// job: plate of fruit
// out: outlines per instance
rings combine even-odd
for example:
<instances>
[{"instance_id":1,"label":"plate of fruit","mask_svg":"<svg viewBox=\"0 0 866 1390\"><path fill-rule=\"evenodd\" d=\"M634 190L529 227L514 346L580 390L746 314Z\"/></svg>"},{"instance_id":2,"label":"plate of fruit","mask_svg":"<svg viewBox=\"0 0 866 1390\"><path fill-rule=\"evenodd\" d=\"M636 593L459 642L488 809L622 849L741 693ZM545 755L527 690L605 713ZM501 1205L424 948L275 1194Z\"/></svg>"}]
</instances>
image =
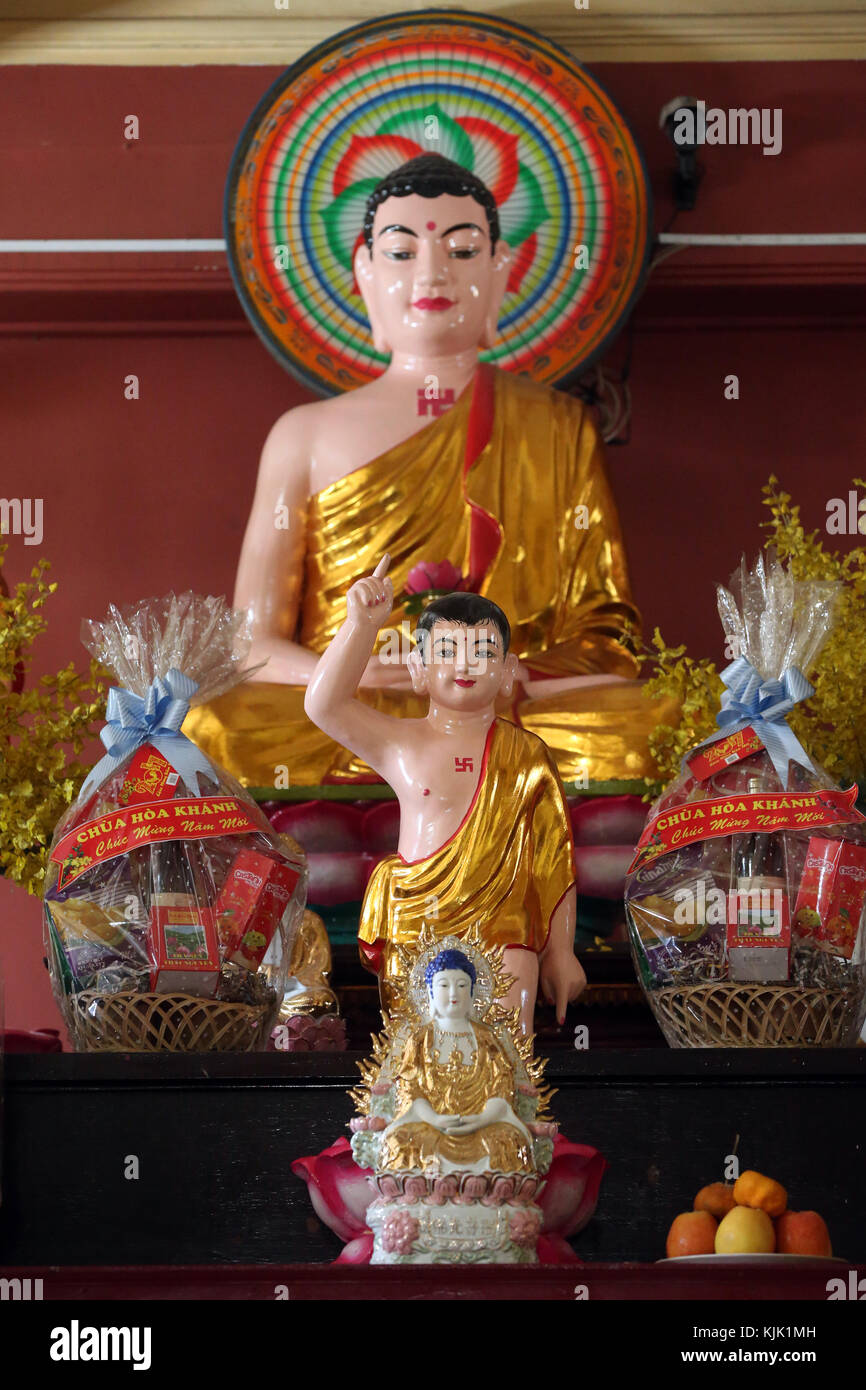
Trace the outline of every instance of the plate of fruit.
<instances>
[{"instance_id":1,"label":"plate of fruit","mask_svg":"<svg viewBox=\"0 0 866 1390\"><path fill-rule=\"evenodd\" d=\"M781 1183L753 1170L746 1170L733 1183L715 1182L701 1188L695 1197L692 1210L682 1212L674 1218L666 1238L666 1262L673 1260L704 1264L733 1259L753 1265L769 1264L780 1261L804 1263L834 1259L829 1232L823 1219L816 1211L795 1211L788 1208L788 1193Z\"/></svg>"}]
</instances>

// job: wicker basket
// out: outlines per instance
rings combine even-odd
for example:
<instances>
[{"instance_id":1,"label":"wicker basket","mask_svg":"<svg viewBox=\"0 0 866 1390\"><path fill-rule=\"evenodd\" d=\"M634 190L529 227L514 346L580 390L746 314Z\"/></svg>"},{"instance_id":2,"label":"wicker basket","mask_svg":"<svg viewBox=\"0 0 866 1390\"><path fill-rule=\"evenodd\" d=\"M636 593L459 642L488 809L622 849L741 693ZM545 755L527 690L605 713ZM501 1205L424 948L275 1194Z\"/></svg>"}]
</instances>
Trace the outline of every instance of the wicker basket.
<instances>
[{"instance_id":1,"label":"wicker basket","mask_svg":"<svg viewBox=\"0 0 866 1390\"><path fill-rule=\"evenodd\" d=\"M64 1013L71 1040L77 1051L168 1052L246 1052L264 1050L276 1017L279 1002L275 994L272 1001L256 1006L179 994L149 994L130 992L105 994L94 991L83 991L66 997Z\"/></svg>"},{"instance_id":2,"label":"wicker basket","mask_svg":"<svg viewBox=\"0 0 866 1390\"><path fill-rule=\"evenodd\" d=\"M670 1047L838 1047L855 1045L864 1019L860 990L836 990L787 985L717 983L683 987L665 987L648 993L649 1002Z\"/></svg>"}]
</instances>

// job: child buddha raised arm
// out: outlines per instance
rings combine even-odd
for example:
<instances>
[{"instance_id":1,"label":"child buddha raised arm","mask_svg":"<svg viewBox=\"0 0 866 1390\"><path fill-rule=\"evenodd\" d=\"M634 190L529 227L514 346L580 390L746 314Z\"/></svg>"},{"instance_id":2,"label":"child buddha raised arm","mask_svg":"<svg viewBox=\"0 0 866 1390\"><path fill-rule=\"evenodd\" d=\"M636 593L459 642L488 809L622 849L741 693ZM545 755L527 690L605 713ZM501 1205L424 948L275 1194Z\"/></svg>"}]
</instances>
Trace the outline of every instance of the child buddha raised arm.
<instances>
[{"instance_id":1,"label":"child buddha raised arm","mask_svg":"<svg viewBox=\"0 0 866 1390\"><path fill-rule=\"evenodd\" d=\"M504 965L515 980L505 1004L519 1008L524 1032L531 1032L538 983L562 1024L567 1004L578 997L587 981L572 948L577 914L570 819L554 759L541 739L495 714L496 696L511 694L517 672L517 656L509 652L510 626L506 615L492 600L462 591L434 600L420 616L407 665L415 693L428 698L425 718L396 718L356 698L379 632L390 616L394 597L386 554L371 575L352 584L347 596L347 617L316 666L305 696L305 712L320 729L365 760L394 790L401 810L398 852L379 863L370 878L361 911L359 940L363 960L379 975L383 1007L389 1013L392 978L399 969L398 948L416 943L425 924L441 937L459 935L478 925L487 948L505 947Z\"/></svg>"}]
</instances>

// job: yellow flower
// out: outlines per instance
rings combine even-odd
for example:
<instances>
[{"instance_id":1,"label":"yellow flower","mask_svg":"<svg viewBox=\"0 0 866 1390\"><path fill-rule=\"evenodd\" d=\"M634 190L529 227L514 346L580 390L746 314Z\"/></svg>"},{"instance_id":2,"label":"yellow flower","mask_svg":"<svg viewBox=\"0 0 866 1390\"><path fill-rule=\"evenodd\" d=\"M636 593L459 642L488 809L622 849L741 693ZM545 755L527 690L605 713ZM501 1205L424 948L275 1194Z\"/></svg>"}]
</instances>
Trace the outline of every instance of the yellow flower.
<instances>
[{"instance_id":1,"label":"yellow flower","mask_svg":"<svg viewBox=\"0 0 866 1390\"><path fill-rule=\"evenodd\" d=\"M42 560L33 568L30 579L17 584L8 597L0 587L0 874L36 893L41 892L48 850L56 823L75 797L88 769L73 759L96 731L94 725L104 717L104 681L97 663L91 661L88 673L81 675L71 663L53 676L43 676L36 685L18 689L30 664L32 644L47 628L41 609L58 586L45 580L49 562ZM0 569L7 546L0 542Z\"/></svg>"}]
</instances>

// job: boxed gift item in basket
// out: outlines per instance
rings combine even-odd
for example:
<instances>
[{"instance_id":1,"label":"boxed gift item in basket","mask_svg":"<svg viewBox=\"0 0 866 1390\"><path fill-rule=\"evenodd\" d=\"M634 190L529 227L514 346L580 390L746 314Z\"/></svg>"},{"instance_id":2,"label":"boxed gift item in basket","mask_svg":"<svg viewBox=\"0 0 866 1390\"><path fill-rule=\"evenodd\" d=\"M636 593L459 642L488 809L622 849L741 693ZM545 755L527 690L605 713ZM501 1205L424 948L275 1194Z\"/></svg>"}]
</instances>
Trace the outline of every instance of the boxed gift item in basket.
<instances>
[{"instance_id":1,"label":"boxed gift item in basket","mask_svg":"<svg viewBox=\"0 0 866 1390\"><path fill-rule=\"evenodd\" d=\"M736 572L729 589L718 587L718 607L733 660L720 675L726 688L717 718L718 732L687 754L679 774L652 806L627 877L626 904L632 950L640 982L670 1046L843 1046L855 1044L866 1014L866 819L856 807L858 788L841 789L810 758L786 721L786 714L814 691L806 677L831 627L837 587L831 582L796 581L773 556Z\"/></svg>"},{"instance_id":2,"label":"boxed gift item in basket","mask_svg":"<svg viewBox=\"0 0 866 1390\"><path fill-rule=\"evenodd\" d=\"M51 847L44 891L44 924L52 985L75 1047L82 1050L264 1050L282 998L294 936L306 905L307 871L304 855L277 833L243 788L208 760L180 730L191 701L211 699L243 678L243 618L217 599L186 594L148 602L84 625L84 644L114 675L102 739L108 751L86 779L77 799L58 824Z\"/></svg>"}]
</instances>

